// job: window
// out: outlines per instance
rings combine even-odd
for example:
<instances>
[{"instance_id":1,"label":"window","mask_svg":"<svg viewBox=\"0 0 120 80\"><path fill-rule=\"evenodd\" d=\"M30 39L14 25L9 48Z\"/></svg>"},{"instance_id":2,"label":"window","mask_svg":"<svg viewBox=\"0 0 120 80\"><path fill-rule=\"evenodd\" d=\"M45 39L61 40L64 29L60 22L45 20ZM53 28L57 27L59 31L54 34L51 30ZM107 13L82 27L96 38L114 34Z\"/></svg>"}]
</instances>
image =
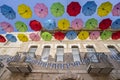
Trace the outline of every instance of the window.
<instances>
[{"instance_id":1,"label":"window","mask_svg":"<svg viewBox=\"0 0 120 80\"><path fill-rule=\"evenodd\" d=\"M63 62L64 51L64 47L62 46L57 46L57 48L56 59L57 63L58 61L62 61Z\"/></svg>"},{"instance_id":2,"label":"window","mask_svg":"<svg viewBox=\"0 0 120 80\"><path fill-rule=\"evenodd\" d=\"M37 48L37 46L32 46L30 47L28 52L31 57L35 57L35 53Z\"/></svg>"}]
</instances>

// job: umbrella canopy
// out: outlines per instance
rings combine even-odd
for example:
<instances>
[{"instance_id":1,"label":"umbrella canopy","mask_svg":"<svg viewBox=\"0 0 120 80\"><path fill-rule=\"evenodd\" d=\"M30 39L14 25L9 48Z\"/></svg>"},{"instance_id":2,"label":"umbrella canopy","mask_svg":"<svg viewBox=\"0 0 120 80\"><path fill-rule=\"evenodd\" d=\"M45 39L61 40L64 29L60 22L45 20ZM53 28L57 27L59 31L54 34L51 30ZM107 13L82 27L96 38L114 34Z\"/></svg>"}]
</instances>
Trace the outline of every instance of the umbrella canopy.
<instances>
[{"instance_id":1,"label":"umbrella canopy","mask_svg":"<svg viewBox=\"0 0 120 80\"><path fill-rule=\"evenodd\" d=\"M71 24L72 29L76 30L80 30L83 26L83 21L81 19L77 18L73 20Z\"/></svg>"},{"instance_id":2,"label":"umbrella canopy","mask_svg":"<svg viewBox=\"0 0 120 80\"><path fill-rule=\"evenodd\" d=\"M6 42L6 40L4 36L0 35L0 42Z\"/></svg>"},{"instance_id":3,"label":"umbrella canopy","mask_svg":"<svg viewBox=\"0 0 120 80\"><path fill-rule=\"evenodd\" d=\"M90 33L90 37L89 38L93 40L99 39L97 38L100 36L100 32L98 31L93 31Z\"/></svg>"},{"instance_id":4,"label":"umbrella canopy","mask_svg":"<svg viewBox=\"0 0 120 80\"><path fill-rule=\"evenodd\" d=\"M42 39L46 41L50 41L52 39L52 35L48 32L43 32L41 35Z\"/></svg>"},{"instance_id":5,"label":"umbrella canopy","mask_svg":"<svg viewBox=\"0 0 120 80\"><path fill-rule=\"evenodd\" d=\"M26 4L22 4L18 6L18 12L22 18L23 18L27 19L32 17L32 12L29 6L25 5Z\"/></svg>"},{"instance_id":6,"label":"umbrella canopy","mask_svg":"<svg viewBox=\"0 0 120 80\"><path fill-rule=\"evenodd\" d=\"M23 22L21 21L17 21L15 24L15 28L16 26L17 31L22 32L26 32L28 30L27 25Z\"/></svg>"},{"instance_id":7,"label":"umbrella canopy","mask_svg":"<svg viewBox=\"0 0 120 80\"><path fill-rule=\"evenodd\" d=\"M116 31L118 32L112 33L112 38L113 40L117 40L120 39L120 31Z\"/></svg>"},{"instance_id":8,"label":"umbrella canopy","mask_svg":"<svg viewBox=\"0 0 120 80\"><path fill-rule=\"evenodd\" d=\"M94 18L90 18L92 19L88 19L85 24L85 28L87 29L91 29L89 30L94 29L97 27L98 23L98 21Z\"/></svg>"},{"instance_id":9,"label":"umbrella canopy","mask_svg":"<svg viewBox=\"0 0 120 80\"><path fill-rule=\"evenodd\" d=\"M77 33L74 31L69 31L66 33L66 37L70 40L73 40L77 37Z\"/></svg>"},{"instance_id":10,"label":"umbrella canopy","mask_svg":"<svg viewBox=\"0 0 120 80\"><path fill-rule=\"evenodd\" d=\"M4 21L5 22L0 22L0 26L2 29L3 30L6 32L13 32L14 30L13 26L9 23ZM0 31L1 31L1 30L0 29Z\"/></svg>"},{"instance_id":11,"label":"umbrella canopy","mask_svg":"<svg viewBox=\"0 0 120 80\"><path fill-rule=\"evenodd\" d=\"M80 6L79 2L71 2L67 7L67 12L69 15L70 16L76 16L80 13L81 9L81 4Z\"/></svg>"},{"instance_id":12,"label":"umbrella canopy","mask_svg":"<svg viewBox=\"0 0 120 80\"><path fill-rule=\"evenodd\" d=\"M120 19L118 19L114 21L111 26L112 29L117 29L115 30L120 29Z\"/></svg>"},{"instance_id":13,"label":"umbrella canopy","mask_svg":"<svg viewBox=\"0 0 120 80\"><path fill-rule=\"evenodd\" d=\"M27 42L28 41L28 37L24 34L18 34L17 36L19 40L23 42Z\"/></svg>"},{"instance_id":14,"label":"umbrella canopy","mask_svg":"<svg viewBox=\"0 0 120 80\"><path fill-rule=\"evenodd\" d=\"M68 20L64 18L64 19L59 20L58 23L58 28L61 30L68 30L70 26L70 24L69 20Z\"/></svg>"},{"instance_id":15,"label":"umbrella canopy","mask_svg":"<svg viewBox=\"0 0 120 80\"><path fill-rule=\"evenodd\" d=\"M31 20L29 26L30 26L32 30L36 31L40 31L42 28L42 26L40 22L36 20Z\"/></svg>"},{"instance_id":16,"label":"umbrella canopy","mask_svg":"<svg viewBox=\"0 0 120 80\"><path fill-rule=\"evenodd\" d=\"M81 40L86 40L89 36L89 32L85 31L81 31L80 33L79 31L78 38Z\"/></svg>"},{"instance_id":17,"label":"umbrella canopy","mask_svg":"<svg viewBox=\"0 0 120 80\"><path fill-rule=\"evenodd\" d=\"M43 27L47 30L52 30L56 29L56 24L55 20L51 19L48 19L50 20L46 20L44 23L44 26Z\"/></svg>"},{"instance_id":18,"label":"umbrella canopy","mask_svg":"<svg viewBox=\"0 0 120 80\"><path fill-rule=\"evenodd\" d=\"M16 42L17 41L16 37L12 34L6 34L6 37L8 41L12 42Z\"/></svg>"},{"instance_id":19,"label":"umbrella canopy","mask_svg":"<svg viewBox=\"0 0 120 80\"><path fill-rule=\"evenodd\" d=\"M8 19L12 20L16 18L16 14L14 10L9 6L4 4L5 5L0 6L1 11L2 15L6 17Z\"/></svg>"},{"instance_id":20,"label":"umbrella canopy","mask_svg":"<svg viewBox=\"0 0 120 80\"><path fill-rule=\"evenodd\" d=\"M112 15L115 16L120 16L120 2L114 6L112 10Z\"/></svg>"},{"instance_id":21,"label":"umbrella canopy","mask_svg":"<svg viewBox=\"0 0 120 80\"><path fill-rule=\"evenodd\" d=\"M38 17L43 18L47 16L48 14L48 9L46 5L42 3L37 3L34 7L34 11L35 13Z\"/></svg>"},{"instance_id":22,"label":"umbrella canopy","mask_svg":"<svg viewBox=\"0 0 120 80\"><path fill-rule=\"evenodd\" d=\"M112 4L109 2L105 2L101 4L98 8L97 14L101 17L107 16L111 11L112 9Z\"/></svg>"},{"instance_id":23,"label":"umbrella canopy","mask_svg":"<svg viewBox=\"0 0 120 80\"><path fill-rule=\"evenodd\" d=\"M106 31L103 31L100 37L102 40L106 40L110 38L112 34L112 32L110 31L104 30Z\"/></svg>"},{"instance_id":24,"label":"umbrella canopy","mask_svg":"<svg viewBox=\"0 0 120 80\"><path fill-rule=\"evenodd\" d=\"M59 31L57 32L56 33L55 31L54 36L56 40L60 40L60 41L64 39L65 35L65 34Z\"/></svg>"},{"instance_id":25,"label":"umbrella canopy","mask_svg":"<svg viewBox=\"0 0 120 80\"><path fill-rule=\"evenodd\" d=\"M40 36L39 35L35 33L30 33L32 34L29 34L30 39L33 41L40 41Z\"/></svg>"},{"instance_id":26,"label":"umbrella canopy","mask_svg":"<svg viewBox=\"0 0 120 80\"><path fill-rule=\"evenodd\" d=\"M111 25L112 24L112 20L109 18L105 19L103 19L99 24L99 28L102 30L108 29Z\"/></svg>"},{"instance_id":27,"label":"umbrella canopy","mask_svg":"<svg viewBox=\"0 0 120 80\"><path fill-rule=\"evenodd\" d=\"M89 16L93 15L96 11L97 5L94 1L89 1L83 5L82 12L85 16Z\"/></svg>"},{"instance_id":28,"label":"umbrella canopy","mask_svg":"<svg viewBox=\"0 0 120 80\"><path fill-rule=\"evenodd\" d=\"M64 6L59 2L55 2L55 4L54 2L50 8L50 10L53 16L58 17L62 16L63 15L65 10L64 11Z\"/></svg>"}]
</instances>

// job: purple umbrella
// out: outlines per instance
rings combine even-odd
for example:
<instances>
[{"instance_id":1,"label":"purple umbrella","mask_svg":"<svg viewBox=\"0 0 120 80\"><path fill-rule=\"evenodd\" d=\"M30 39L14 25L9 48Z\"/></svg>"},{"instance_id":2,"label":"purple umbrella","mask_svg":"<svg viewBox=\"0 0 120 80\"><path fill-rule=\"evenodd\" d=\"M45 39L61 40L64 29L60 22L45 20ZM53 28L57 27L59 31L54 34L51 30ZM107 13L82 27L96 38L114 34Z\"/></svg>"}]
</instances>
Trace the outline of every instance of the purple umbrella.
<instances>
[{"instance_id":1,"label":"purple umbrella","mask_svg":"<svg viewBox=\"0 0 120 80\"><path fill-rule=\"evenodd\" d=\"M96 38L97 40L100 35L100 32L98 31L94 31L90 33L90 39L95 40Z\"/></svg>"},{"instance_id":2,"label":"purple umbrella","mask_svg":"<svg viewBox=\"0 0 120 80\"><path fill-rule=\"evenodd\" d=\"M114 6L112 11L112 15L115 16L120 16L120 2Z\"/></svg>"}]
</instances>

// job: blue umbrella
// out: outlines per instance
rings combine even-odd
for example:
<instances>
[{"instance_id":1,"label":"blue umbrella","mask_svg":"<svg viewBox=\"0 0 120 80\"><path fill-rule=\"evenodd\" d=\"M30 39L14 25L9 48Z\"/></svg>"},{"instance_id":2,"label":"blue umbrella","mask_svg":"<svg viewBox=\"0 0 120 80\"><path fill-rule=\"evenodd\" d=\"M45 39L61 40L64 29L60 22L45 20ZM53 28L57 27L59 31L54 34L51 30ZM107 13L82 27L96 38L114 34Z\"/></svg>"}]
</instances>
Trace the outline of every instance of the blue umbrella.
<instances>
[{"instance_id":1,"label":"blue umbrella","mask_svg":"<svg viewBox=\"0 0 120 80\"><path fill-rule=\"evenodd\" d=\"M89 1L83 5L82 12L85 16L89 16L93 15L96 11L97 5L94 1Z\"/></svg>"},{"instance_id":2,"label":"blue umbrella","mask_svg":"<svg viewBox=\"0 0 120 80\"><path fill-rule=\"evenodd\" d=\"M118 19L114 21L111 26L112 29L120 29L120 19Z\"/></svg>"},{"instance_id":3,"label":"blue umbrella","mask_svg":"<svg viewBox=\"0 0 120 80\"><path fill-rule=\"evenodd\" d=\"M77 37L77 33L74 31L69 31L66 33L66 37L70 40L71 40L75 39Z\"/></svg>"},{"instance_id":4,"label":"blue umbrella","mask_svg":"<svg viewBox=\"0 0 120 80\"><path fill-rule=\"evenodd\" d=\"M52 30L56 29L56 24L55 20L49 19L50 20L46 20L44 23L44 26L43 27L47 30Z\"/></svg>"},{"instance_id":5,"label":"blue umbrella","mask_svg":"<svg viewBox=\"0 0 120 80\"><path fill-rule=\"evenodd\" d=\"M11 19L11 20L16 18L16 14L14 10L10 7L4 4L5 5L0 6L1 11L2 15L4 15L6 18Z\"/></svg>"},{"instance_id":6,"label":"blue umbrella","mask_svg":"<svg viewBox=\"0 0 120 80\"><path fill-rule=\"evenodd\" d=\"M7 34L6 37L8 41L12 42L16 42L17 41L16 37L12 34Z\"/></svg>"}]
</instances>

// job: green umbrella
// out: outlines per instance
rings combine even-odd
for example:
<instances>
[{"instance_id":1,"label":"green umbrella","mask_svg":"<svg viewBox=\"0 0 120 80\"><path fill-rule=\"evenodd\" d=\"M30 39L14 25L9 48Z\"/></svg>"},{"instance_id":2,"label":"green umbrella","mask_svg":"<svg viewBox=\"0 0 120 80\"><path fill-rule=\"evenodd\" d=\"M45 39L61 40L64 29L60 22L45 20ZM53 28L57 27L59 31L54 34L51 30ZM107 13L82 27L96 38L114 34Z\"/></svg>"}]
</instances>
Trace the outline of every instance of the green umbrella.
<instances>
[{"instance_id":1,"label":"green umbrella","mask_svg":"<svg viewBox=\"0 0 120 80\"><path fill-rule=\"evenodd\" d=\"M91 29L89 30L94 29L97 27L98 23L98 21L94 18L90 18L92 19L88 19L85 25L86 30L87 29Z\"/></svg>"},{"instance_id":2,"label":"green umbrella","mask_svg":"<svg viewBox=\"0 0 120 80\"><path fill-rule=\"evenodd\" d=\"M20 32L26 32L28 30L27 25L23 22L19 21L18 20L15 24L16 29Z\"/></svg>"},{"instance_id":3,"label":"green umbrella","mask_svg":"<svg viewBox=\"0 0 120 80\"><path fill-rule=\"evenodd\" d=\"M64 6L59 2L55 2L57 3L53 3L50 9L53 16L58 17L62 16L63 15L65 10L64 11Z\"/></svg>"},{"instance_id":4,"label":"green umbrella","mask_svg":"<svg viewBox=\"0 0 120 80\"><path fill-rule=\"evenodd\" d=\"M43 32L41 35L42 39L46 41L50 41L52 39L52 35L48 32Z\"/></svg>"},{"instance_id":5,"label":"green umbrella","mask_svg":"<svg viewBox=\"0 0 120 80\"><path fill-rule=\"evenodd\" d=\"M100 37L102 40L106 40L110 38L112 34L112 32L110 31L104 30L106 31L103 31Z\"/></svg>"}]
</instances>

